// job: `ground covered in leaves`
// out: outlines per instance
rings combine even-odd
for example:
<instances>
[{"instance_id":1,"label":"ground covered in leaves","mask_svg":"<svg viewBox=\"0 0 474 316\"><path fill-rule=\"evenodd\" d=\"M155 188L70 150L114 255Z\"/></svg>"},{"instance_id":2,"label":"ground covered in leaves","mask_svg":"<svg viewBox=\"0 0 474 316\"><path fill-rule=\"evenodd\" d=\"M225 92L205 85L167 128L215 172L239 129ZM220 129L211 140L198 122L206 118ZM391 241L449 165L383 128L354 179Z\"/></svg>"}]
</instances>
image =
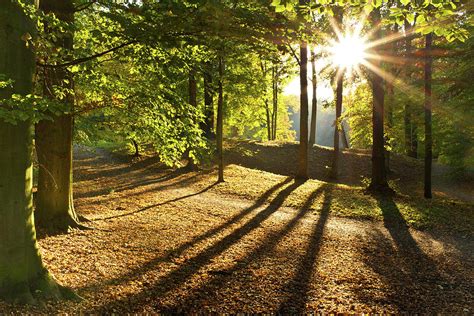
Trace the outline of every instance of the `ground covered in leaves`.
<instances>
[{"instance_id":1,"label":"ground covered in leaves","mask_svg":"<svg viewBox=\"0 0 474 316\"><path fill-rule=\"evenodd\" d=\"M86 300L82 302L47 302L44 306L24 307L0 304L0 311L7 312L119 313L130 312L252 312L297 313L307 311L346 312L473 313L474 273L474 204L454 198L444 191L437 192L433 201L423 201L415 188L410 195L402 189L392 199L365 195L360 183L365 164L363 153L345 153L356 156L345 160L359 167L341 167L353 171L354 177L341 176L338 182L327 182L322 173L305 182L297 182L290 176L291 144L286 148L288 155L274 156L272 146L242 143L230 145L227 154L226 183L215 184L216 173L213 169L196 172L166 168L154 157L143 157L137 160L82 148L76 151L75 176L76 207L78 212L92 221L86 224L96 229L83 231L75 230L66 235L40 237L40 245L46 265L61 283L72 288ZM407 162L395 163L392 178L397 179L398 186L404 188L404 178L397 173ZM265 155L272 157L263 168L248 164L264 160ZM282 174L275 174L275 164L281 164Z\"/></svg>"}]
</instances>

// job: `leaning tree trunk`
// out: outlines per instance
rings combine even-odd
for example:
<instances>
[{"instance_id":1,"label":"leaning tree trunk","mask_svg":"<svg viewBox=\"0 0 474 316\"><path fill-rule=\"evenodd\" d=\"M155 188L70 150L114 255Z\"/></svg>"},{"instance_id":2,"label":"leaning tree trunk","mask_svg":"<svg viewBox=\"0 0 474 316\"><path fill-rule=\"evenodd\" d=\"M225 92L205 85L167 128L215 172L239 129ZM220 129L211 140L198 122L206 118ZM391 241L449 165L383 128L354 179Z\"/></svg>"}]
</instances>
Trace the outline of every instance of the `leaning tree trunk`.
<instances>
[{"instance_id":1,"label":"leaning tree trunk","mask_svg":"<svg viewBox=\"0 0 474 316\"><path fill-rule=\"evenodd\" d=\"M311 56L312 78L312 101L311 120L310 131L309 142L309 146L312 147L315 143L316 145L316 135L317 113L317 85L316 62L316 55L314 50L312 48L311 52Z\"/></svg>"},{"instance_id":2,"label":"leaning tree trunk","mask_svg":"<svg viewBox=\"0 0 474 316\"><path fill-rule=\"evenodd\" d=\"M300 142L299 146L298 167L297 173L296 177L300 179L308 179L308 99L307 88L308 84L307 73L307 65L308 59L307 44L304 40L300 45L300 115Z\"/></svg>"},{"instance_id":3,"label":"leaning tree trunk","mask_svg":"<svg viewBox=\"0 0 474 316\"><path fill-rule=\"evenodd\" d=\"M34 303L37 296L59 298L72 296L72 292L57 284L54 279L43 265L37 244L33 212L32 189L32 173L33 127L29 119L12 124L0 119L0 274L0 298L23 303ZM13 93L23 95L32 94L32 82L34 71L35 59L31 46L27 47L24 40L26 34L34 35L34 24L23 12L19 5L9 0L0 0L0 72L14 81L12 89L0 88L0 99L9 98Z\"/></svg>"},{"instance_id":4,"label":"leaning tree trunk","mask_svg":"<svg viewBox=\"0 0 474 316\"><path fill-rule=\"evenodd\" d=\"M432 158L432 52L431 54L432 46L432 33L426 34L425 53L424 78L424 89L425 99L424 103L425 125L425 152L424 175L424 198L432 198L431 180Z\"/></svg>"},{"instance_id":5,"label":"leaning tree trunk","mask_svg":"<svg viewBox=\"0 0 474 316\"><path fill-rule=\"evenodd\" d=\"M371 191L377 191L381 192L386 191L390 191L387 181L386 174L384 154L384 94L383 79L379 74L372 70L370 77L372 88L373 103L372 112L373 141L372 150L372 169L371 182L368 189ZM372 12L373 21L373 25L380 25L380 11L377 9ZM380 69L381 65L380 60L375 59L371 61L374 67ZM382 38L382 33L380 27L375 33L375 40L378 40ZM379 54L376 50L375 55Z\"/></svg>"},{"instance_id":6,"label":"leaning tree trunk","mask_svg":"<svg viewBox=\"0 0 474 316\"><path fill-rule=\"evenodd\" d=\"M224 62L222 57L219 57L219 70L218 93L218 97L217 120L217 124L216 128L217 132L217 140L218 162L219 167L218 174L218 182L224 182L224 175L223 152L223 80Z\"/></svg>"},{"instance_id":7,"label":"leaning tree trunk","mask_svg":"<svg viewBox=\"0 0 474 316\"><path fill-rule=\"evenodd\" d=\"M49 231L66 231L71 227L81 227L78 217L74 209L73 200L73 171L72 167L73 117L72 112L74 105L74 94L73 75L63 67L57 68L44 67L43 72L43 95L52 100L62 102L67 106L66 113L57 116L50 112L52 120L43 120L36 124L36 150L39 164L38 187L36 202L35 216L37 220L37 225ZM68 22L74 22L74 6L71 0L63 1L43 0L39 8L46 13L53 13L61 20ZM57 48L69 51L73 50L73 37L71 33L58 38L55 43ZM63 88L65 96L59 96L54 93L57 87Z\"/></svg>"}]
</instances>

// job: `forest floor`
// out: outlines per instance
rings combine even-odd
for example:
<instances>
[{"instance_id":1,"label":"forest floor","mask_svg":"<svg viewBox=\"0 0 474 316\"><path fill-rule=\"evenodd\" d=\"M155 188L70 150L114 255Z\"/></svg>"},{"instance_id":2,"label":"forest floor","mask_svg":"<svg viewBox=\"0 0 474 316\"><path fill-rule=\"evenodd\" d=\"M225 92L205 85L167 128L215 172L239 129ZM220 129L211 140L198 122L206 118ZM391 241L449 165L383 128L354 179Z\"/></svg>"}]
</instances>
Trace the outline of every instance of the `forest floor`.
<instances>
[{"instance_id":1,"label":"forest floor","mask_svg":"<svg viewBox=\"0 0 474 316\"><path fill-rule=\"evenodd\" d=\"M398 191L394 197L384 198L365 194L362 186L371 158L365 152L347 152L343 154L339 183L327 182L326 173L330 151L319 147L312 152L311 181L297 182L291 177L296 147L291 144L260 144L248 142L232 142L227 145L225 183L216 184L216 171L212 169L198 172L166 168L153 156L135 159L98 150L75 148L75 194L77 212L89 219L92 230L74 230L66 235L40 237L40 245L46 265L61 283L72 288L86 300L82 302L49 302L43 306L25 307L0 304L1 312L86 313L162 312L169 313L212 312L225 313L247 312L298 313L303 311L397 313L474 313L474 204L462 194L456 198L444 189L449 184L440 180L433 201L422 200L418 183L411 185L418 171L416 162L396 157L393 163L392 183Z\"/></svg>"}]
</instances>

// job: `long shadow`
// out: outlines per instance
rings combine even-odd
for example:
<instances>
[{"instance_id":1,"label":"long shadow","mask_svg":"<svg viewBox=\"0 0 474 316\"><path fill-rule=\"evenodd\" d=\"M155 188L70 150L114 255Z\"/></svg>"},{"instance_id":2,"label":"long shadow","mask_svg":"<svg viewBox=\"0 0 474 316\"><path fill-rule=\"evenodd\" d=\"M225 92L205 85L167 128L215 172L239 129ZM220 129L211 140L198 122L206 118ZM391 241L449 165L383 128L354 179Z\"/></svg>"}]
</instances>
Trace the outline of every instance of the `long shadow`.
<instances>
[{"instance_id":1,"label":"long shadow","mask_svg":"<svg viewBox=\"0 0 474 316\"><path fill-rule=\"evenodd\" d=\"M150 209L164 205L182 200L195 196L199 195L208 191L218 183L215 183L195 193L190 194L162 202L147 206L143 208L130 212L112 216L101 218L95 219L91 221L101 221L111 219L124 217L129 216L150 210Z\"/></svg>"},{"instance_id":2,"label":"long shadow","mask_svg":"<svg viewBox=\"0 0 474 316\"><path fill-rule=\"evenodd\" d=\"M100 284L100 288L108 284L113 284L122 283L132 279L138 275L142 274L149 270L153 269L158 263L170 260L174 257L178 257L188 249L198 243L215 235L236 223L255 210L263 205L270 197L274 193L279 189L293 180L289 177L272 187L256 200L253 205L247 208L235 215L225 222L218 226L200 235L193 238L189 241L181 245L177 248L170 250L163 255L150 261L141 267L132 271L127 274L115 279L109 280L104 284ZM85 290L99 287L94 285L92 286L85 287L81 290Z\"/></svg>"},{"instance_id":3,"label":"long shadow","mask_svg":"<svg viewBox=\"0 0 474 316\"><path fill-rule=\"evenodd\" d=\"M290 292L290 296L279 305L278 314L303 314L305 311L308 298L308 293L310 288L312 277L318 263L318 256L321 248L324 231L330 212L330 205L332 197L330 188L325 191L323 204L320 215L317 222L315 224L304 256L300 261L294 277L287 285L284 289Z\"/></svg>"},{"instance_id":4,"label":"long shadow","mask_svg":"<svg viewBox=\"0 0 474 316\"><path fill-rule=\"evenodd\" d=\"M328 215L329 203L327 196L329 190L326 185L322 185L311 193L297 213L284 227L277 231L271 233L256 247L237 263L230 268L215 274L211 279L196 289L182 301L176 302L172 307L160 307L161 310L167 313L180 313L193 308L199 309L199 306L193 306L204 300L208 302L216 301L215 294L219 288L224 288L237 272L248 267L251 263L259 260L263 257L270 254L281 241L286 236L294 230L297 225L309 212L314 201L323 192L325 196L321 213L317 226L322 230L320 226L327 222ZM306 266L301 269L307 269L309 266ZM246 291L241 288L240 291Z\"/></svg>"},{"instance_id":5,"label":"long shadow","mask_svg":"<svg viewBox=\"0 0 474 316\"><path fill-rule=\"evenodd\" d=\"M139 302L144 301L152 292L154 296L162 296L179 287L195 274L203 267L211 262L211 260L228 249L250 232L259 227L260 224L271 216L276 211L280 208L289 195L304 182L294 182L279 192L270 205L258 213L243 225L216 243L194 257L190 259L180 267L164 276L161 280L147 289L147 293L141 292L129 296L106 304L99 307L95 312L100 313L112 310L116 306L122 306L128 302L134 302L130 311L134 311L139 310L140 306ZM139 271L141 275L145 271Z\"/></svg>"},{"instance_id":6,"label":"long shadow","mask_svg":"<svg viewBox=\"0 0 474 316\"><path fill-rule=\"evenodd\" d=\"M445 278L440 274L437 264L421 250L409 230L408 226L399 209L391 197L376 196L378 204L382 212L384 225L391 237L396 249L392 246L391 242L384 237L382 233L373 232L373 249L368 249L364 255L367 265L380 275L388 287L393 290L388 293L387 301L382 303L396 305L400 313L420 313L433 312L432 308L448 297ZM356 293L361 298L366 301L373 301L372 293Z\"/></svg>"},{"instance_id":7,"label":"long shadow","mask_svg":"<svg viewBox=\"0 0 474 316\"><path fill-rule=\"evenodd\" d=\"M116 192L120 192L139 187L152 185L153 184L164 182L177 178L190 172L182 168L173 170L173 171L167 174L154 179L150 179L135 181L127 181L128 178L118 182L122 182L119 186L116 185L112 188L106 188L102 188L98 190L88 190L87 192L79 193L75 193L75 198L89 198L107 194L111 191L109 190L112 189ZM199 175L205 174L209 172L203 172L198 174L188 178L188 179L195 178Z\"/></svg>"}]
</instances>

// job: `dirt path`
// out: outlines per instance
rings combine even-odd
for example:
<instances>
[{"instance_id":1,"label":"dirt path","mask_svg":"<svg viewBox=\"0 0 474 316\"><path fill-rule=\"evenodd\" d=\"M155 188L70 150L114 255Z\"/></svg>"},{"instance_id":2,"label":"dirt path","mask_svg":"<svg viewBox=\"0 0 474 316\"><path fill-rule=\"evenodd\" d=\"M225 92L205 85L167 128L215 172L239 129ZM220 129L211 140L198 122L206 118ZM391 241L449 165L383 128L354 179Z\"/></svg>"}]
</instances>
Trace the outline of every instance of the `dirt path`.
<instances>
[{"instance_id":1,"label":"dirt path","mask_svg":"<svg viewBox=\"0 0 474 316\"><path fill-rule=\"evenodd\" d=\"M74 231L70 234L43 238L40 242L45 262L61 283L72 287L87 300L81 303L66 302L49 304L36 312L174 312L250 312L269 312L296 313L305 311L348 312L473 313L474 269L473 241L457 236L438 236L410 229L396 217L381 222L363 221L334 217L329 210L334 195L329 186L318 186L302 207L297 209L281 206L289 194L298 189L299 184L291 180L283 180L262 194L259 199L252 201L219 193L217 185L204 186L198 180L208 174L176 171L164 168L154 160L147 159L131 164L104 153L81 152L77 156L75 178L76 204L78 212L88 217L95 231ZM0 311L26 311L18 307L7 306L0 303ZM315 210L306 206L317 200L320 206Z\"/></svg>"}]
</instances>

